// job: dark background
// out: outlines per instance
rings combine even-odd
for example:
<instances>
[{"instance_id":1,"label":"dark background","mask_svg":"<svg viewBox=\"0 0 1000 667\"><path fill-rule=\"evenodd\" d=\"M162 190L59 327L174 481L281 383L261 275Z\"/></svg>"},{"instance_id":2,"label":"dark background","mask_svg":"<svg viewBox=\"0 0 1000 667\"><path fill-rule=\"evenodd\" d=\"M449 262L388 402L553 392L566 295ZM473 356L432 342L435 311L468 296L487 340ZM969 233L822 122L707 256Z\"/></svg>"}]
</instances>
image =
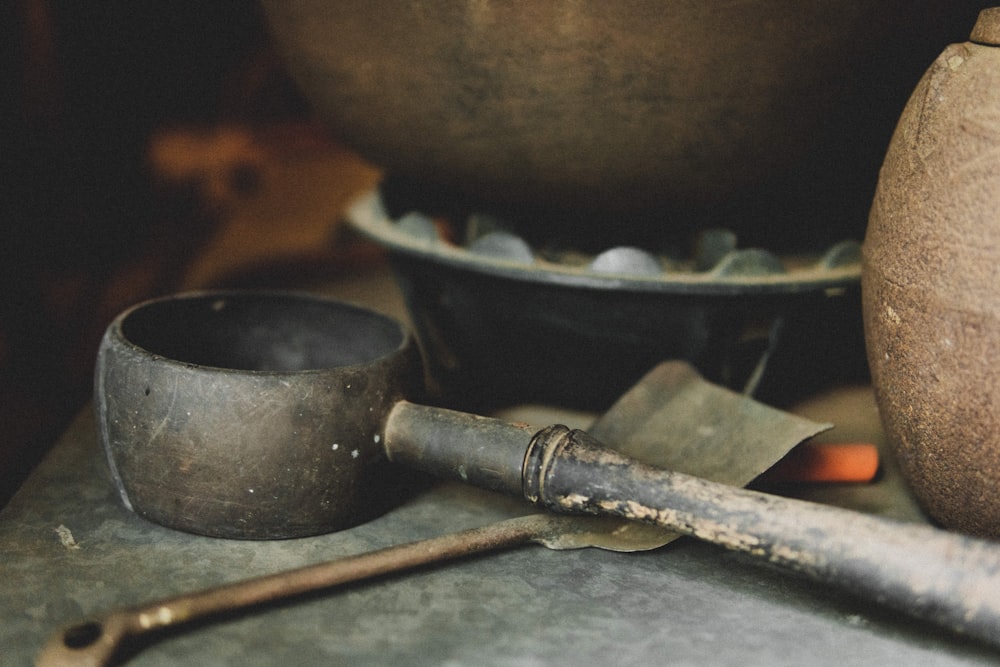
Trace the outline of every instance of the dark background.
<instances>
[{"instance_id":1,"label":"dark background","mask_svg":"<svg viewBox=\"0 0 1000 667\"><path fill-rule=\"evenodd\" d=\"M147 145L156 128L174 125L208 126L222 122L268 123L302 115L305 108L272 54L257 6L252 2L83 2L55 0L22 0L0 4L0 87L0 273L0 505L89 397L93 357L101 332L124 296L108 292L122 273L140 264L126 295L134 300L172 289L180 268L204 239L214 222L195 194L157 188L149 172Z\"/></svg>"},{"instance_id":2,"label":"dark background","mask_svg":"<svg viewBox=\"0 0 1000 667\"><path fill-rule=\"evenodd\" d=\"M149 168L150 137L165 127L207 128L234 123L260 127L308 121L308 107L283 69L269 41L259 8L253 1L199 2L16 0L0 4L0 230L0 507L90 397L95 348L106 323L122 308L144 298L176 289L183 270L219 223L217 214L196 189L159 183ZM981 3L955 2L951 41L964 41ZM254 188L253 171L233 170L232 189ZM880 91L902 107L913 85L903 80L897 89ZM945 44L929 44L916 60L929 63ZM874 174L857 174L874 188Z\"/></svg>"}]
</instances>

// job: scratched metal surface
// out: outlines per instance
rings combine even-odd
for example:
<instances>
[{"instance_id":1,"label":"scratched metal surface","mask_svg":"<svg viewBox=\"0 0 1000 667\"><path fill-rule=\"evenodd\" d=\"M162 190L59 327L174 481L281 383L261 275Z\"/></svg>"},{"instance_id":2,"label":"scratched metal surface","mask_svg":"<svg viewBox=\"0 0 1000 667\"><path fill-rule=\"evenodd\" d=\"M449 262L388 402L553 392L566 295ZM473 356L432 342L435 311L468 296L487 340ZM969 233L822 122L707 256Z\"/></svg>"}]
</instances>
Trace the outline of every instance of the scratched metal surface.
<instances>
[{"instance_id":1,"label":"scratched metal surface","mask_svg":"<svg viewBox=\"0 0 1000 667\"><path fill-rule=\"evenodd\" d=\"M588 664L762 665L993 664L999 655L975 644L953 638L853 597L686 538L649 553L623 554L591 549L556 552L534 545L322 593L285 605L254 611L167 637L133 655L129 665L302 665L324 664L489 665ZM84 412L0 516L0 665L27 665L51 633L64 624L108 609L483 524L518 510L517 502L453 484L434 487L393 512L357 528L328 536L273 542L241 542L191 536L153 525L129 513L117 502L98 448L92 418ZM877 485L817 491L825 501L908 517L913 510L890 471Z\"/></svg>"}]
</instances>

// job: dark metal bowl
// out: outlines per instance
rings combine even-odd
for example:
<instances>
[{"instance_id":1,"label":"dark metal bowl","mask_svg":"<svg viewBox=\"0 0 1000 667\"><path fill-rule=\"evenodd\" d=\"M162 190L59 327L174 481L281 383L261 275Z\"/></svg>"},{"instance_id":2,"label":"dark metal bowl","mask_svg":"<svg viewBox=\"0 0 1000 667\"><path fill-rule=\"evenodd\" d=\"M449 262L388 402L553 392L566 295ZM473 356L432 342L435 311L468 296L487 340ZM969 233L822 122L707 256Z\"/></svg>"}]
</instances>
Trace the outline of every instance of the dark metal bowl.
<instances>
[{"instance_id":1,"label":"dark metal bowl","mask_svg":"<svg viewBox=\"0 0 1000 667\"><path fill-rule=\"evenodd\" d=\"M734 248L675 263L635 248L619 247L585 261L559 262L507 232L491 232L467 244L455 244L440 236L431 220L416 213L391 218L377 192L359 199L347 212L355 229L387 249L431 371L453 403L470 410L533 401L603 410L660 360L682 359L693 363L706 378L772 403L783 403L833 379L865 376L859 289L860 245L848 240L806 257L782 258L759 248Z\"/></svg>"},{"instance_id":2,"label":"dark metal bowl","mask_svg":"<svg viewBox=\"0 0 1000 667\"><path fill-rule=\"evenodd\" d=\"M101 438L120 497L127 507L155 522L181 530L218 537L253 539L287 538L325 533L359 523L398 501L402 492L384 461L383 446L366 435L376 431L388 407L405 395L419 395L424 375L410 334L394 320L349 305L296 294L249 292L207 292L168 297L137 305L118 316L107 330L100 347L95 378L96 408Z\"/></svg>"}]
</instances>

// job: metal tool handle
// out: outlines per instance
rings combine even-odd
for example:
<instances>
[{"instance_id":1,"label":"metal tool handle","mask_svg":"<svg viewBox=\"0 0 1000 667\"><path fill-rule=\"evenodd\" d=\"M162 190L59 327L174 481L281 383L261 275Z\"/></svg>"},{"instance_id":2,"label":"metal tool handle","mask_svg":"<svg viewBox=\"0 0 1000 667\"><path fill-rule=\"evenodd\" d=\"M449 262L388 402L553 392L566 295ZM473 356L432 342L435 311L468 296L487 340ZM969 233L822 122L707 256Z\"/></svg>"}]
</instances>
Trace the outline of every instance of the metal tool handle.
<instances>
[{"instance_id":1,"label":"metal tool handle","mask_svg":"<svg viewBox=\"0 0 1000 667\"><path fill-rule=\"evenodd\" d=\"M403 403L394 408L387 422L386 449L390 459L440 475L486 484L495 490L526 496L529 501L557 512L617 516L651 523L781 565L969 636L1000 646L1000 545L916 524L909 524L847 510L745 490L647 466L608 449L586 433L557 425L536 432L525 449L525 425L503 425L461 413ZM484 427L491 432L488 441L477 435Z\"/></svg>"},{"instance_id":2,"label":"metal tool handle","mask_svg":"<svg viewBox=\"0 0 1000 667\"><path fill-rule=\"evenodd\" d=\"M351 582L355 582L428 564L521 545L549 538L557 528L545 515L537 514L507 520L481 527L308 566L299 569L237 582L202 591L153 602L142 606L117 610L72 625L54 634L36 658L36 667L95 667L117 664L126 643L143 635L231 612Z\"/></svg>"}]
</instances>

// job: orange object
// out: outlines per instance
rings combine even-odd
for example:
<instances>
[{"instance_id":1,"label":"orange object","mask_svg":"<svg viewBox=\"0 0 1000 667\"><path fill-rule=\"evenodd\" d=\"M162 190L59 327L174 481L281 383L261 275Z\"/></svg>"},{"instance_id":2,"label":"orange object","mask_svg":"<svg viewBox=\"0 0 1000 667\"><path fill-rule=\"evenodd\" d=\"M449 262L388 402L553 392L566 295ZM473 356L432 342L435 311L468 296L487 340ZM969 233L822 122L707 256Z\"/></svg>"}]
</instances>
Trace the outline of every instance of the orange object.
<instances>
[{"instance_id":1,"label":"orange object","mask_svg":"<svg viewBox=\"0 0 1000 667\"><path fill-rule=\"evenodd\" d=\"M823 443L808 441L799 445L762 476L762 480L768 482L854 483L863 483L872 481L876 476L879 465L879 454L875 445L868 443Z\"/></svg>"}]
</instances>

